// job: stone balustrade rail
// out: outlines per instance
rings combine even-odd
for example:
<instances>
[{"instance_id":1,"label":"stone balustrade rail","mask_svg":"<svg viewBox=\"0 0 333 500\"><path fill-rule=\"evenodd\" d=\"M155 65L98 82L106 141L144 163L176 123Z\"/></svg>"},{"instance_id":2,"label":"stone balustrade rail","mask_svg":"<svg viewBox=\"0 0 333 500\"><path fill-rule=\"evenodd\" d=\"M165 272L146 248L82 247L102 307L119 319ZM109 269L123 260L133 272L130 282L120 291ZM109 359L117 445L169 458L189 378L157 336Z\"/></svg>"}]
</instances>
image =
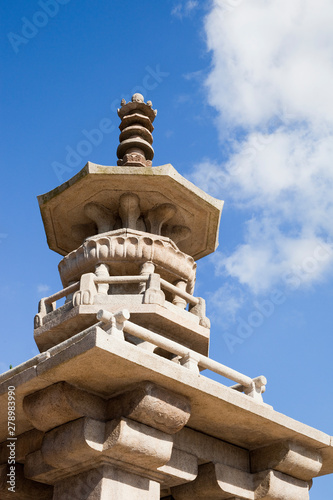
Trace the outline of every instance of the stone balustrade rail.
<instances>
[{"instance_id":1,"label":"stone balustrade rail","mask_svg":"<svg viewBox=\"0 0 333 500\"><path fill-rule=\"evenodd\" d=\"M175 303L184 309L189 304L192 306L196 306L200 304L200 298L191 295L181 288L170 283L156 274L145 274L147 275L129 276L109 276L103 277L97 276L93 276L93 282L97 285L106 284L110 285L125 284L136 284L134 283L142 284L152 282L152 278L155 277L155 285L157 283L159 287L173 294ZM39 307L39 312L45 315L46 314L56 309L56 302L71 295L80 289L80 281L73 283L67 287L45 298L41 299ZM176 301L177 297L183 299L183 302L179 303ZM145 285L147 290L149 285Z\"/></svg>"},{"instance_id":2,"label":"stone balustrade rail","mask_svg":"<svg viewBox=\"0 0 333 500\"><path fill-rule=\"evenodd\" d=\"M130 334L176 355L180 357L180 364L200 375L200 368L207 369L237 383L237 385L231 386L232 389L243 392L254 399L259 402L263 402L262 393L265 392L267 381L264 376L260 376L253 379L239 372L186 347L176 342L129 321L130 314L128 310L124 309L115 314L102 309L97 314L97 319L105 324L110 335L121 340L125 340L124 333Z\"/></svg>"}]
</instances>

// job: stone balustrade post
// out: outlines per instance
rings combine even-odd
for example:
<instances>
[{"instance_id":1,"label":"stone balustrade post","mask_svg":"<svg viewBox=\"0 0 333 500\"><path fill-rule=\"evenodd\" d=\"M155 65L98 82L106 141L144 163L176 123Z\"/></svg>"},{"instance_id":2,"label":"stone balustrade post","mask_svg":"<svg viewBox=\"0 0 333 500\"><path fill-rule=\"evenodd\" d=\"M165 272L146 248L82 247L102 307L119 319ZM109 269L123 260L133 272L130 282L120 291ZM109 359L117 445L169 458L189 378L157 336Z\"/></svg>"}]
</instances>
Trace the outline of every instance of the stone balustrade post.
<instances>
[{"instance_id":1,"label":"stone balustrade post","mask_svg":"<svg viewBox=\"0 0 333 500\"><path fill-rule=\"evenodd\" d=\"M96 287L97 289L97 298L98 302L103 302L103 299L108 295L109 285L108 283L98 283ZM99 278L104 279L102 278L107 278L110 276L109 273L109 266L103 263L96 265L95 271L95 275Z\"/></svg>"},{"instance_id":2,"label":"stone balustrade post","mask_svg":"<svg viewBox=\"0 0 333 500\"><path fill-rule=\"evenodd\" d=\"M160 279L160 275L153 273L155 274L150 274L148 279L147 286L144 296L143 302L146 304L156 304L163 305L165 301L165 296L161 288Z\"/></svg>"},{"instance_id":3,"label":"stone balustrade post","mask_svg":"<svg viewBox=\"0 0 333 500\"><path fill-rule=\"evenodd\" d=\"M153 262L149 261L142 263L140 270L140 275L146 277L147 277L155 272L155 266ZM139 292L140 294L144 294L147 288L147 281L146 281L139 283Z\"/></svg>"},{"instance_id":4,"label":"stone balustrade post","mask_svg":"<svg viewBox=\"0 0 333 500\"><path fill-rule=\"evenodd\" d=\"M93 273L86 273L81 276L80 281L80 286L79 290L74 293L73 298L73 303L74 307L80 305L90 305L94 303L94 300L97 294L97 289L95 283L95 279L96 275Z\"/></svg>"}]
</instances>

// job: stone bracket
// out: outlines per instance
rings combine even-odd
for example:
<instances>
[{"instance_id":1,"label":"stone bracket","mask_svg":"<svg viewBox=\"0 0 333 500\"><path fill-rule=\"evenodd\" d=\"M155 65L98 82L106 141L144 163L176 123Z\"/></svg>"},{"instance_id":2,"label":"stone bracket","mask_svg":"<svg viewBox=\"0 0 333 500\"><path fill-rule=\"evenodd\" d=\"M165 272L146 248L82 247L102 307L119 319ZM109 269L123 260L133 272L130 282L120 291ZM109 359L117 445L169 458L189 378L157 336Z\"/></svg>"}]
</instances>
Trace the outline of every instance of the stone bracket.
<instances>
[{"instance_id":1,"label":"stone bracket","mask_svg":"<svg viewBox=\"0 0 333 500\"><path fill-rule=\"evenodd\" d=\"M88 202L84 207L84 212L86 216L90 219L96 224L98 233L103 233L109 231L113 229L115 223L115 219L114 215L111 210L99 203L93 202Z\"/></svg>"},{"instance_id":2,"label":"stone bracket","mask_svg":"<svg viewBox=\"0 0 333 500\"><path fill-rule=\"evenodd\" d=\"M55 428L45 434L40 451L34 452L27 456L26 463L26 475L33 480L53 483L57 478L76 473L90 465L92 467L104 460L110 459L112 463L119 463L121 468L131 470L138 470L144 476L148 477L170 461L173 444L173 437L161 431L126 418L113 419L105 422L87 417L83 417Z\"/></svg>"},{"instance_id":3,"label":"stone bracket","mask_svg":"<svg viewBox=\"0 0 333 500\"><path fill-rule=\"evenodd\" d=\"M191 407L188 399L175 393L158 386L150 382L143 382L113 398L108 401L107 412L107 417L113 419L123 416L150 426L168 434L174 434L178 432L185 426L189 419Z\"/></svg>"},{"instance_id":4,"label":"stone bracket","mask_svg":"<svg viewBox=\"0 0 333 500\"><path fill-rule=\"evenodd\" d=\"M47 432L40 435L39 447L30 447L26 458L26 476L30 479L54 485L61 478L78 474L88 467L93 468L104 462L112 464L128 471L145 477L156 478L163 482L165 477L171 485L179 484L179 480L186 481L194 479L197 465L196 458L179 450L172 455L173 445L173 435L185 426L190 416L190 405L188 399L149 382L145 382L130 388L108 401L70 385L65 382L60 382L25 397L23 405L26 415L35 427ZM169 463L167 470L162 468Z\"/></svg>"},{"instance_id":5,"label":"stone bracket","mask_svg":"<svg viewBox=\"0 0 333 500\"><path fill-rule=\"evenodd\" d=\"M282 441L250 452L251 468L253 473L261 472L267 469L273 469L305 481L309 481L318 475L322 467L322 458L319 451L308 449L292 441Z\"/></svg>"},{"instance_id":6,"label":"stone bracket","mask_svg":"<svg viewBox=\"0 0 333 500\"><path fill-rule=\"evenodd\" d=\"M119 215L122 221L123 227L135 230L137 229L137 223L141 213L140 204L140 199L136 194L129 192L130 193L125 193L120 197L119 202Z\"/></svg>"},{"instance_id":7,"label":"stone bracket","mask_svg":"<svg viewBox=\"0 0 333 500\"><path fill-rule=\"evenodd\" d=\"M168 203L164 203L153 208L149 210L145 218L145 220L148 232L159 235L161 234L162 225L167 221L173 217L177 210L177 208L175 205Z\"/></svg>"},{"instance_id":8,"label":"stone bracket","mask_svg":"<svg viewBox=\"0 0 333 500\"><path fill-rule=\"evenodd\" d=\"M205 500L208 498L211 500L230 499L235 498L241 500L296 500L308 500L309 483L279 472L271 470L267 470L257 474L251 474L229 466L219 463L208 463L203 465L199 466L199 473L196 479L192 482L171 489L172 495L175 500Z\"/></svg>"},{"instance_id":9,"label":"stone bracket","mask_svg":"<svg viewBox=\"0 0 333 500\"><path fill-rule=\"evenodd\" d=\"M77 388L65 382L59 382L34 393L26 396L23 401L23 406L25 414L34 427L39 430L44 432L70 421L85 416L102 419L105 418L106 405L106 401L99 397Z\"/></svg>"},{"instance_id":10,"label":"stone bracket","mask_svg":"<svg viewBox=\"0 0 333 500\"><path fill-rule=\"evenodd\" d=\"M171 457L168 463L158 468L158 471L164 474L165 478L163 482L163 487L170 487L177 486L189 482L194 481L197 476L198 472L198 460L195 456L183 451L178 449L174 445Z\"/></svg>"},{"instance_id":11,"label":"stone bracket","mask_svg":"<svg viewBox=\"0 0 333 500\"><path fill-rule=\"evenodd\" d=\"M122 462L134 464L145 469L153 470L169 462L171 455L173 443L172 436L163 432L153 428L126 418L122 418L109 421L105 425L105 440L103 446L103 454L108 455L114 459Z\"/></svg>"}]
</instances>

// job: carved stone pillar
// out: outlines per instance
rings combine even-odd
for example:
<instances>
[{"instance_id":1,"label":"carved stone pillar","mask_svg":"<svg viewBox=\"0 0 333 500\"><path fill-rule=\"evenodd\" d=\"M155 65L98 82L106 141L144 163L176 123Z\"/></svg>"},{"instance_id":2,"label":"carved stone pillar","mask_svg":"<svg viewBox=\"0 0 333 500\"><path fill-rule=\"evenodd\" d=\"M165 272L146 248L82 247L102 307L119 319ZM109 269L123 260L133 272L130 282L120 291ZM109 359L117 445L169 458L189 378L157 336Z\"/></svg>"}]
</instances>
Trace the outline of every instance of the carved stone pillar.
<instances>
[{"instance_id":1,"label":"carved stone pillar","mask_svg":"<svg viewBox=\"0 0 333 500\"><path fill-rule=\"evenodd\" d=\"M140 269L140 275L144 276L142 277L147 277L155 272L155 266L153 262L152 261L148 261L143 263ZM146 291L147 287L147 283L146 281L139 284L139 293L143 294Z\"/></svg>"},{"instance_id":2,"label":"carved stone pillar","mask_svg":"<svg viewBox=\"0 0 333 500\"><path fill-rule=\"evenodd\" d=\"M187 301L183 298L177 295L175 295L173 301L172 301L174 305L183 309L185 309L187 305ZM186 290L187 283L186 282L182 280L179 280L174 283L174 284L180 291L185 292Z\"/></svg>"},{"instance_id":3,"label":"carved stone pillar","mask_svg":"<svg viewBox=\"0 0 333 500\"><path fill-rule=\"evenodd\" d=\"M97 285L97 294L96 301L99 303L103 303L105 299L105 296L108 296L109 284L100 283L98 284ZM97 277L102 279L104 278L108 278L109 276L109 266L101 263L96 266L95 273Z\"/></svg>"},{"instance_id":4,"label":"carved stone pillar","mask_svg":"<svg viewBox=\"0 0 333 500\"><path fill-rule=\"evenodd\" d=\"M150 274L148 280L143 302L146 304L156 304L163 305L165 301L165 295L161 289L160 280L160 275L156 274Z\"/></svg>"},{"instance_id":5,"label":"carved stone pillar","mask_svg":"<svg viewBox=\"0 0 333 500\"><path fill-rule=\"evenodd\" d=\"M160 500L160 486L158 482L128 472L109 465L103 465L99 467L60 481L55 486L53 500L109 500L113 499L148 500Z\"/></svg>"}]
</instances>

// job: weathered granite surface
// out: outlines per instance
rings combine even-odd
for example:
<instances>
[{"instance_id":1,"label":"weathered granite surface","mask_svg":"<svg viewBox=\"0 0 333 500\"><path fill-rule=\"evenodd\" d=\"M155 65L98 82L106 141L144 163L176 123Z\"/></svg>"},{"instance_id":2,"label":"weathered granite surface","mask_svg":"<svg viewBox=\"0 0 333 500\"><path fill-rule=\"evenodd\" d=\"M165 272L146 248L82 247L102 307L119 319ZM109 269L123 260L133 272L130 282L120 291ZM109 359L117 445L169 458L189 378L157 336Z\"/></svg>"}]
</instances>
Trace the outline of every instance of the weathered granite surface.
<instances>
[{"instance_id":1,"label":"weathered granite surface","mask_svg":"<svg viewBox=\"0 0 333 500\"><path fill-rule=\"evenodd\" d=\"M152 133L156 110L138 93L128 102L122 101L118 113L121 119L117 166L105 167L89 163L72 179L38 198L50 248L64 256L58 267L64 289L40 300L34 326L34 335L41 354L0 376L0 498L18 500L128 500L201 500L308 500L313 477L333 472L333 442L332 437L277 412L262 401L267 382L264 376L252 378L208 358L210 327L203 298L194 296L196 260L216 250L219 223L223 202L211 197L185 179L170 165L151 167L154 154ZM8 437L8 390L15 394L15 436ZM201 369L210 369L238 383L230 388L200 374ZM9 460L10 452L14 458L15 492L7 489L12 473ZM57 308L57 300L66 301Z\"/></svg>"}]
</instances>

